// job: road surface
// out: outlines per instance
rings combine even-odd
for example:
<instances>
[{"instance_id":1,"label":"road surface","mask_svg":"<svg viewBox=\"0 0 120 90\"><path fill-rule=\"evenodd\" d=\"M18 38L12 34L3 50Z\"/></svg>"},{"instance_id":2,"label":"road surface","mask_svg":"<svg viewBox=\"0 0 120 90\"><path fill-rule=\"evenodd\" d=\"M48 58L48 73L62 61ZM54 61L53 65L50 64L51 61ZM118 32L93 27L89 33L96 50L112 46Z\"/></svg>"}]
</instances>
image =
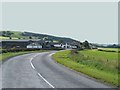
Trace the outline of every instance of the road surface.
<instances>
[{"instance_id":1,"label":"road surface","mask_svg":"<svg viewBox=\"0 0 120 90\"><path fill-rule=\"evenodd\" d=\"M2 88L110 88L110 86L104 84L98 81L87 76L76 72L66 67L55 62L51 57L52 54L56 52L54 51L50 51L52 52L48 52L36 53L26 54L18 56L11 58L2 64Z\"/></svg>"}]
</instances>

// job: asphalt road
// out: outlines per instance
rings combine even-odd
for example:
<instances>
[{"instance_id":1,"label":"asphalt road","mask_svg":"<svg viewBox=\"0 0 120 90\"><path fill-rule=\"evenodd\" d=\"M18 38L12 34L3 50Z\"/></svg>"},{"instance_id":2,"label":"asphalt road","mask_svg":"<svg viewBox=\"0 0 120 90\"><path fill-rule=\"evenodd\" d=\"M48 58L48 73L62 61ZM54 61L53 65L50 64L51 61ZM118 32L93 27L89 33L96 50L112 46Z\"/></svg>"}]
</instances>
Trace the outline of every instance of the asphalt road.
<instances>
[{"instance_id":1,"label":"asphalt road","mask_svg":"<svg viewBox=\"0 0 120 90\"><path fill-rule=\"evenodd\" d=\"M55 62L51 57L51 55L56 51L50 51L52 52L35 53L27 54L14 57L10 59L3 63L0 69L2 68L2 79L0 77L0 80L2 80L2 84L2 88L110 88L110 86L104 84L98 81L80 73L78 73L66 67Z\"/></svg>"}]
</instances>

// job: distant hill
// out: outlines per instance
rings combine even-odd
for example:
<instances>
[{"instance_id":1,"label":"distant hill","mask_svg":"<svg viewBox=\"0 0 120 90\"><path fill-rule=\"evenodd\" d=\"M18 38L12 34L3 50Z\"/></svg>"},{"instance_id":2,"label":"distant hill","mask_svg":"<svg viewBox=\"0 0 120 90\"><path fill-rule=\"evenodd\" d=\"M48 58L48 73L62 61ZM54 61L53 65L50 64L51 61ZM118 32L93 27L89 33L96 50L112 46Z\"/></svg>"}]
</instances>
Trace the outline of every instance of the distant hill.
<instances>
[{"instance_id":1,"label":"distant hill","mask_svg":"<svg viewBox=\"0 0 120 90\"><path fill-rule=\"evenodd\" d=\"M35 39L46 40L50 40L56 42L71 42L69 43L74 42L79 42L75 40L70 38L62 37L58 37L50 35L45 34L41 34L37 33L27 32L13 31L0 31L0 39Z\"/></svg>"},{"instance_id":2,"label":"distant hill","mask_svg":"<svg viewBox=\"0 0 120 90\"><path fill-rule=\"evenodd\" d=\"M120 44L99 44L95 43L97 44L93 43L91 44L99 48L120 48Z\"/></svg>"}]
</instances>

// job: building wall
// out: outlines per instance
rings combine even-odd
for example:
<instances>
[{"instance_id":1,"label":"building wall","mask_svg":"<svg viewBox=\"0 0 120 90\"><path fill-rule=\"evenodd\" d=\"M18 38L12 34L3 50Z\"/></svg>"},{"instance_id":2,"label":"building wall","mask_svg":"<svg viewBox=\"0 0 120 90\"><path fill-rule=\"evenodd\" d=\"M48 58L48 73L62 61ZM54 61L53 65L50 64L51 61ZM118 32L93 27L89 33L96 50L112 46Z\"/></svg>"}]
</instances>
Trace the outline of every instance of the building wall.
<instances>
[{"instance_id":1,"label":"building wall","mask_svg":"<svg viewBox=\"0 0 120 90\"><path fill-rule=\"evenodd\" d=\"M2 44L0 44L2 46L2 48L10 49L10 48L32 48L30 46L27 45L31 44L31 43L37 43L40 44L39 46L34 46L34 48L46 48L46 45L44 41L29 41L29 40L7 40L7 41L1 41ZM42 46L41 46L42 45ZM28 47L27 46L28 46Z\"/></svg>"},{"instance_id":2,"label":"building wall","mask_svg":"<svg viewBox=\"0 0 120 90\"><path fill-rule=\"evenodd\" d=\"M27 45L31 43L29 42L24 42L20 41L22 42L18 41L2 41L2 48L18 48L16 47L22 48L26 48Z\"/></svg>"},{"instance_id":3,"label":"building wall","mask_svg":"<svg viewBox=\"0 0 120 90\"><path fill-rule=\"evenodd\" d=\"M27 48L39 48L39 49L43 47L41 46L34 46L28 45Z\"/></svg>"}]
</instances>

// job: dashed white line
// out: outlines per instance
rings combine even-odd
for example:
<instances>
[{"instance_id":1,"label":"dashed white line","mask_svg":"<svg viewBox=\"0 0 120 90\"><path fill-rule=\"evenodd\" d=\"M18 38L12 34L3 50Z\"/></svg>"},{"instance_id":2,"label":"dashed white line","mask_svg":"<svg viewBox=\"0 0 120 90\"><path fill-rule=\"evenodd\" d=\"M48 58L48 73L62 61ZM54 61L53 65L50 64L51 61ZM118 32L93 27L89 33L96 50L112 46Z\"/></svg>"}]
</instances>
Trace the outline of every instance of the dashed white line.
<instances>
[{"instance_id":1,"label":"dashed white line","mask_svg":"<svg viewBox=\"0 0 120 90\"><path fill-rule=\"evenodd\" d=\"M47 81L41 74L37 72L38 76L42 78L47 84L53 88L56 88L51 84L49 84L51 83ZM39 55L38 53L37 55L33 56L30 60L31 67L35 70L36 70L32 62L32 61L35 57Z\"/></svg>"},{"instance_id":2,"label":"dashed white line","mask_svg":"<svg viewBox=\"0 0 120 90\"><path fill-rule=\"evenodd\" d=\"M34 65L31 63L30 63L33 69L35 69Z\"/></svg>"}]
</instances>

